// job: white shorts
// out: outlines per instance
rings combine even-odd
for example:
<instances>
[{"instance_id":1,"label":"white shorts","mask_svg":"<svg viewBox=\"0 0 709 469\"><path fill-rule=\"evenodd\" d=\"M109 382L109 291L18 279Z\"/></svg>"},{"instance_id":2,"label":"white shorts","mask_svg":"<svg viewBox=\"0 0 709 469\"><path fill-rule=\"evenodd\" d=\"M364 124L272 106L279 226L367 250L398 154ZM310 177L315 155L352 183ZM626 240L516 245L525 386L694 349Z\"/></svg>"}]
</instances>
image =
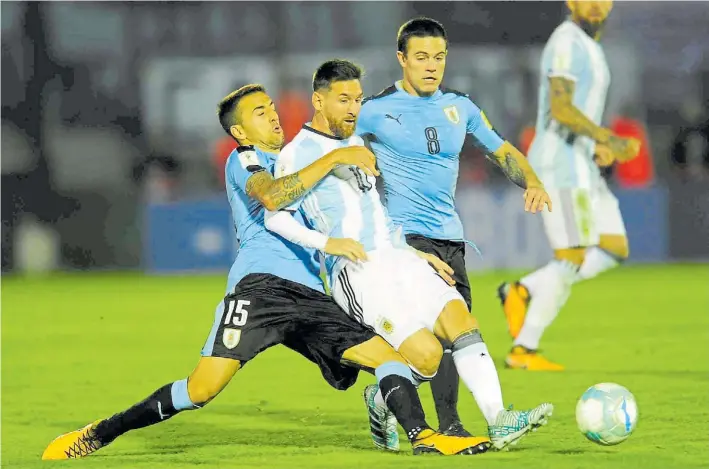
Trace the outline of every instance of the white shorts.
<instances>
[{"instance_id":1,"label":"white shorts","mask_svg":"<svg viewBox=\"0 0 709 469\"><path fill-rule=\"evenodd\" d=\"M335 280L332 290L334 298L338 305L359 322L372 328L397 350L406 339L419 330L424 328L432 331L437 320L447 303L454 300L464 301L458 291L443 280L429 264L409 249L392 248L368 252L368 261L356 264L348 261Z\"/></svg>"},{"instance_id":2,"label":"white shorts","mask_svg":"<svg viewBox=\"0 0 709 469\"><path fill-rule=\"evenodd\" d=\"M553 206L553 212L542 211L546 234L553 249L562 249L591 246L599 244L600 235L627 235L617 199L608 188L605 180L601 179L592 189L582 188L547 189Z\"/></svg>"}]
</instances>

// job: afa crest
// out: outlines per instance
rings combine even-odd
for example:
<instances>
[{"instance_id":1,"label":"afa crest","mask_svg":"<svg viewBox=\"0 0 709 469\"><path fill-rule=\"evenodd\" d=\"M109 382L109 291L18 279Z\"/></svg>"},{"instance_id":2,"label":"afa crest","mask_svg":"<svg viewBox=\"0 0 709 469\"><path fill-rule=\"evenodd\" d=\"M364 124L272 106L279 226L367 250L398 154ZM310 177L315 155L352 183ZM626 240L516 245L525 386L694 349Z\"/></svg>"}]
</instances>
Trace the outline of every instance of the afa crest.
<instances>
[{"instance_id":1,"label":"afa crest","mask_svg":"<svg viewBox=\"0 0 709 469\"><path fill-rule=\"evenodd\" d=\"M443 110L445 114L449 121L450 121L454 124L458 124L460 122L460 118L457 107L454 105L450 105L452 106L445 107Z\"/></svg>"},{"instance_id":2,"label":"afa crest","mask_svg":"<svg viewBox=\"0 0 709 469\"><path fill-rule=\"evenodd\" d=\"M223 332L223 342L224 346L228 349L233 349L239 344L241 336L241 330L239 329L225 328Z\"/></svg>"}]
</instances>

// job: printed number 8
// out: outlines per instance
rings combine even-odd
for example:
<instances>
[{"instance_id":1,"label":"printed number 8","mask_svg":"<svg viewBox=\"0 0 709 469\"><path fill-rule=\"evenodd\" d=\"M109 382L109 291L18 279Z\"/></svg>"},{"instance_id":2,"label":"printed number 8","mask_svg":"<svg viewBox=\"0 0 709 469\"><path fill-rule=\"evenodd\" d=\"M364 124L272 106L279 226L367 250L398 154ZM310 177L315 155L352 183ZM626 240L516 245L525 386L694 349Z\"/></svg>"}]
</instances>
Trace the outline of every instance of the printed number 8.
<instances>
[{"instance_id":1,"label":"printed number 8","mask_svg":"<svg viewBox=\"0 0 709 469\"><path fill-rule=\"evenodd\" d=\"M440 146L436 129L433 127L427 127L425 130L425 134L427 141L428 150L429 154L438 154L440 151Z\"/></svg>"}]
</instances>

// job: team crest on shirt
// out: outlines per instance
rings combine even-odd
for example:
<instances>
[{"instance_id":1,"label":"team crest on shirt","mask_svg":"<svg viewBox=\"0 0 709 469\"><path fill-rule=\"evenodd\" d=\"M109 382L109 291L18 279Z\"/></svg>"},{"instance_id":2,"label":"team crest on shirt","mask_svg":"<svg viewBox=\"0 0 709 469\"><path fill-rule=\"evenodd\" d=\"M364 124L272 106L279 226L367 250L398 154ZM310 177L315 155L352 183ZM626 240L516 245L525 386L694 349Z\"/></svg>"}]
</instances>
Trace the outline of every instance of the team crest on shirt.
<instances>
[{"instance_id":1,"label":"team crest on shirt","mask_svg":"<svg viewBox=\"0 0 709 469\"><path fill-rule=\"evenodd\" d=\"M383 319L382 324L382 329L386 334L390 334L394 332L394 327L392 323L387 319Z\"/></svg>"},{"instance_id":2,"label":"team crest on shirt","mask_svg":"<svg viewBox=\"0 0 709 469\"><path fill-rule=\"evenodd\" d=\"M454 124L458 124L460 122L460 118L457 107L454 105L450 105L452 106L445 107L443 110L445 114L449 121L450 121Z\"/></svg>"},{"instance_id":3,"label":"team crest on shirt","mask_svg":"<svg viewBox=\"0 0 709 469\"><path fill-rule=\"evenodd\" d=\"M233 349L239 344L241 336L241 330L239 329L225 328L223 332L223 342L224 346L228 349Z\"/></svg>"}]
</instances>

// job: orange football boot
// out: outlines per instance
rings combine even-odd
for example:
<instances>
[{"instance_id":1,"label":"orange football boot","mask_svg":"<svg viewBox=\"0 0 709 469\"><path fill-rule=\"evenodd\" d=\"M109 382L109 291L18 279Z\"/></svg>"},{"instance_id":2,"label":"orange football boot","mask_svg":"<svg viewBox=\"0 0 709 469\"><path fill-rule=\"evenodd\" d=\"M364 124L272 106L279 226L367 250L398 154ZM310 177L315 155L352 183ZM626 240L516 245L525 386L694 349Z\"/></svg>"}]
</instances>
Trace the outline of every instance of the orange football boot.
<instances>
[{"instance_id":1,"label":"orange football boot","mask_svg":"<svg viewBox=\"0 0 709 469\"><path fill-rule=\"evenodd\" d=\"M98 420L78 430L63 434L54 439L45 450L42 455L42 460L62 460L80 458L87 456L98 450L103 446L93 433L93 427L101 420Z\"/></svg>"},{"instance_id":2,"label":"orange football boot","mask_svg":"<svg viewBox=\"0 0 709 469\"><path fill-rule=\"evenodd\" d=\"M506 367L514 369L522 369L532 371L562 371L565 369L562 365L552 362L537 352L538 351L529 350L522 346L517 345L512 348L505 361Z\"/></svg>"},{"instance_id":3,"label":"orange football boot","mask_svg":"<svg viewBox=\"0 0 709 469\"><path fill-rule=\"evenodd\" d=\"M506 317L509 332L513 339L517 338L524 323L530 299L530 295L528 290L525 286L518 282L511 283L505 282L498 287L498 296L503 307L503 310Z\"/></svg>"}]
</instances>

